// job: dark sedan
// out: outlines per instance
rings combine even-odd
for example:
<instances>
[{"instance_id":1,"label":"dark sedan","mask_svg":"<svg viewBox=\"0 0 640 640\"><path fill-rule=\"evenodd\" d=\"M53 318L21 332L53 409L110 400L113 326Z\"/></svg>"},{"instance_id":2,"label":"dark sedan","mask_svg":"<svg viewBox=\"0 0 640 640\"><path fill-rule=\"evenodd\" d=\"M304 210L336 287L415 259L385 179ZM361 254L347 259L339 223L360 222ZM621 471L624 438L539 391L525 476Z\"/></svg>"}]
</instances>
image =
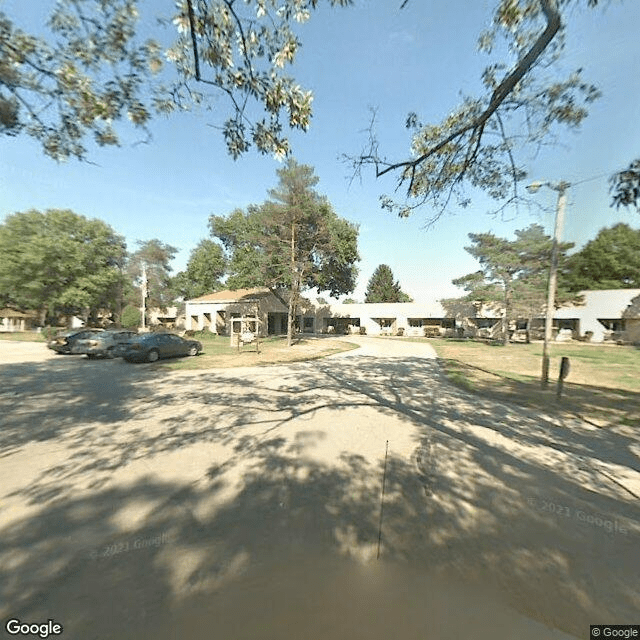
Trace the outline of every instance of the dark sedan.
<instances>
[{"instance_id":1,"label":"dark sedan","mask_svg":"<svg viewBox=\"0 0 640 640\"><path fill-rule=\"evenodd\" d=\"M48 342L47 346L59 354L71 354L76 341L81 340L90 339L103 331L100 329L76 329L62 332L58 334L52 340Z\"/></svg>"},{"instance_id":2,"label":"dark sedan","mask_svg":"<svg viewBox=\"0 0 640 640\"><path fill-rule=\"evenodd\" d=\"M161 358L166 358L184 356L197 356L202 350L202 345L199 341L185 339L177 335L169 333L153 333L147 335L139 336L130 342L124 343L120 345L115 355L120 355L129 362L154 362Z\"/></svg>"}]
</instances>

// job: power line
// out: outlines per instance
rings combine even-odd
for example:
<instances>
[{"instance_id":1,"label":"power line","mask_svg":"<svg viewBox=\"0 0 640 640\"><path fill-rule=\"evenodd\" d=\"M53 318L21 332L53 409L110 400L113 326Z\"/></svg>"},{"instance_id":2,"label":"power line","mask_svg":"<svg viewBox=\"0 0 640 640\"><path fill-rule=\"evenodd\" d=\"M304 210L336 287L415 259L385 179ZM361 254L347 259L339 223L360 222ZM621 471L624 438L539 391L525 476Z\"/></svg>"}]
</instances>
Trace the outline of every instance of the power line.
<instances>
[{"instance_id":1,"label":"power line","mask_svg":"<svg viewBox=\"0 0 640 640\"><path fill-rule=\"evenodd\" d=\"M571 182L571 186L576 186L585 183L593 181L598 180L604 177L608 177L610 174L610 172L605 172L607 173L602 173L593 177L574 182Z\"/></svg>"}]
</instances>

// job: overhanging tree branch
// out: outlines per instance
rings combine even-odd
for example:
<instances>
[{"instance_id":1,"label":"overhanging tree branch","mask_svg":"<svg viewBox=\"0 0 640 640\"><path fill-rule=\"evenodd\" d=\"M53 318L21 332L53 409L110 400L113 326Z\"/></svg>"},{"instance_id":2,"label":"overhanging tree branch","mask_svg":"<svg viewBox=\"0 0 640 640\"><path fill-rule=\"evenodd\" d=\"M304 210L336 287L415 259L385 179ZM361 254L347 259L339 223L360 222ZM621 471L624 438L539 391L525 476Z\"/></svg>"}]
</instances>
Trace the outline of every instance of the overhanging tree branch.
<instances>
[{"instance_id":1,"label":"overhanging tree branch","mask_svg":"<svg viewBox=\"0 0 640 640\"><path fill-rule=\"evenodd\" d=\"M379 161L376 159L376 177L380 177L394 170L407 167L412 169L412 179L410 185L412 185L415 174L415 168L449 144L470 131L473 139L477 136L477 146L479 146L485 124L513 91L516 86L535 64L551 42L562 26L561 17L557 9L555 0L538 0L547 21L546 27L531 48L515 67L511 73L507 75L493 92L488 106L480 115L467 124L459 128L415 159L390 164L383 169L379 170Z\"/></svg>"}]
</instances>

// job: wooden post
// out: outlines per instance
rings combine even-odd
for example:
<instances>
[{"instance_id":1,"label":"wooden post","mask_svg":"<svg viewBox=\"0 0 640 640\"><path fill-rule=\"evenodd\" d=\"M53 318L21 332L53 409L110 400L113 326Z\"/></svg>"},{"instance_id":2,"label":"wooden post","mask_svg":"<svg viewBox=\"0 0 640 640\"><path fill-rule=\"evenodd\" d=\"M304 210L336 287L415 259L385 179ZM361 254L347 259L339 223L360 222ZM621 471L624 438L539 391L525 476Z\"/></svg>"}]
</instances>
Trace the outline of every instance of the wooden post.
<instances>
[{"instance_id":1,"label":"wooden post","mask_svg":"<svg viewBox=\"0 0 640 640\"><path fill-rule=\"evenodd\" d=\"M558 192L558 197L556 213L551 262L548 285L546 312L545 329L543 349L542 368L541 385L543 389L547 387L549 375L549 343L552 338L552 333L553 319L555 307L555 294L557 279L558 258L560 238L564 220L564 213L566 202L566 191L569 186L568 183L562 182L551 187Z\"/></svg>"}]
</instances>

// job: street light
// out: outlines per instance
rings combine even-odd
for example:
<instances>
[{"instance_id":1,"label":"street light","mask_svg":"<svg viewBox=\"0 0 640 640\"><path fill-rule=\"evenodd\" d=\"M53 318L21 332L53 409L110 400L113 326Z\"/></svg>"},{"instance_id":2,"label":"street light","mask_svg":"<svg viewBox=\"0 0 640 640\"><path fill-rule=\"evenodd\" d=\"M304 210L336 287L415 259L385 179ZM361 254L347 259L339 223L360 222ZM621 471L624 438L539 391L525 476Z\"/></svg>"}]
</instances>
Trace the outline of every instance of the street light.
<instances>
[{"instance_id":1,"label":"street light","mask_svg":"<svg viewBox=\"0 0 640 640\"><path fill-rule=\"evenodd\" d=\"M540 187L545 186L557 192L558 196L555 223L548 287L543 354L541 384L542 388L548 387L549 371L549 344L552 334L553 315L555 306L555 297L557 281L557 272L560 236L562 231L566 201L566 191L571 184L563 181L557 183L541 182L537 181L527 186L527 190L531 193L536 193Z\"/></svg>"}]
</instances>

